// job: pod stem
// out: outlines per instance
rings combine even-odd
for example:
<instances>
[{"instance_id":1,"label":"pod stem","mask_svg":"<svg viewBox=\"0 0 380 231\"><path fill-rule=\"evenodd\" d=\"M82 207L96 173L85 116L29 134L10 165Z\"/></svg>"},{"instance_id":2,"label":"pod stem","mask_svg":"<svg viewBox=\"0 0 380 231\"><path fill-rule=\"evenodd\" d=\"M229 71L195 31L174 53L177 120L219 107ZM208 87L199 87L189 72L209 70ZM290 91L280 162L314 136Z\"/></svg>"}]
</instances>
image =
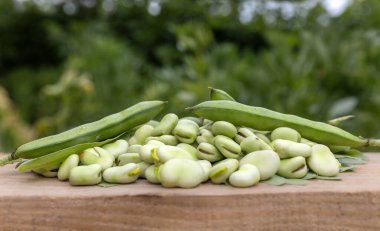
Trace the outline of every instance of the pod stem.
<instances>
[{"instance_id":1,"label":"pod stem","mask_svg":"<svg viewBox=\"0 0 380 231\"><path fill-rule=\"evenodd\" d=\"M15 161L15 159L14 159L12 154L9 154L5 156L0 158L0 166L1 166L14 163Z\"/></svg>"},{"instance_id":2,"label":"pod stem","mask_svg":"<svg viewBox=\"0 0 380 231\"><path fill-rule=\"evenodd\" d=\"M380 139L368 139L368 147L380 147Z\"/></svg>"}]
</instances>

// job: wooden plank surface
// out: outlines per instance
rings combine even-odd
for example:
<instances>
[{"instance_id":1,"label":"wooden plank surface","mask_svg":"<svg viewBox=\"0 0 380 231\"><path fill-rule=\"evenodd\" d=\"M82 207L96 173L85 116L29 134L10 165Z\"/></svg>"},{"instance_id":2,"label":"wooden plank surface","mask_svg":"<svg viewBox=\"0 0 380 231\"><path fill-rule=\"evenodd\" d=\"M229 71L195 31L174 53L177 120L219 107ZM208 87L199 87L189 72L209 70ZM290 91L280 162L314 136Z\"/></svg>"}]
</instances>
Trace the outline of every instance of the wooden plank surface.
<instances>
[{"instance_id":1,"label":"wooden plank surface","mask_svg":"<svg viewBox=\"0 0 380 231\"><path fill-rule=\"evenodd\" d=\"M166 189L160 186L149 184L143 179L134 184L105 188L96 186L74 187L65 182L61 182L56 179L43 178L30 173L20 173L12 166L0 167L0 230L316 230L380 230L380 154L367 154L370 159L368 164L357 167L354 173L341 173L342 181L312 181L306 186L272 186L263 184L247 189L241 189L207 183L193 189Z\"/></svg>"}]
</instances>

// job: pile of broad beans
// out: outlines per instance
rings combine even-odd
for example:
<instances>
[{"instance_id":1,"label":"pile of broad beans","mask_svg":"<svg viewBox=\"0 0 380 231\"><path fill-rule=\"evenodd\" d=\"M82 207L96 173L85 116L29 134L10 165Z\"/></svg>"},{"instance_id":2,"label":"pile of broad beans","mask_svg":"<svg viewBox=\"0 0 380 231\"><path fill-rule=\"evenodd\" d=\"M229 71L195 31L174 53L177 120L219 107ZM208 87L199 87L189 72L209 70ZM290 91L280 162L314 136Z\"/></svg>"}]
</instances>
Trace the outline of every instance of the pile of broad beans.
<instances>
[{"instance_id":1,"label":"pile of broad beans","mask_svg":"<svg viewBox=\"0 0 380 231\"><path fill-rule=\"evenodd\" d=\"M39 169L34 171L44 176L51 177L57 177L61 181L68 180L71 185L94 185L104 181L110 183L125 184L134 182L143 177L152 184L161 184L165 187L174 187L191 188L210 180L215 184L227 183L236 187L251 187L260 181L267 180L276 174L289 179L297 179L305 177L307 173L311 171L321 176L336 176L339 172L341 165L328 146L315 143L302 137L296 130L285 127L280 127L272 131L260 131L245 127L238 127L226 121L212 121L195 117L179 118L174 114L167 114L159 121L151 121L137 128L128 140L120 139L100 147L89 148L78 154L73 154L66 158L57 170L51 170ZM333 147L337 150L343 151L345 147Z\"/></svg>"},{"instance_id":2,"label":"pile of broad beans","mask_svg":"<svg viewBox=\"0 0 380 231\"><path fill-rule=\"evenodd\" d=\"M353 169L351 164L364 163L362 154L352 147L379 146L379 140L357 137L335 126L302 118L237 103L225 92L211 88L210 100L188 109L199 117L187 117L181 118L172 113L164 115L160 121L152 120L164 107L165 101L148 101L139 103L121 112L109 116L95 122L83 125L63 133L33 141L19 147L14 153L2 159L0 164L6 164L18 159L24 159L17 167L20 171L31 171L46 177L56 177L62 181L68 181L72 185L95 185L104 182L115 184L125 184L132 183L142 178L153 184L160 184L165 187L192 188L209 181L215 184L226 184L236 187L251 187L262 181L269 181L276 178L295 180L316 178L323 179L335 179L339 172Z\"/></svg>"}]
</instances>

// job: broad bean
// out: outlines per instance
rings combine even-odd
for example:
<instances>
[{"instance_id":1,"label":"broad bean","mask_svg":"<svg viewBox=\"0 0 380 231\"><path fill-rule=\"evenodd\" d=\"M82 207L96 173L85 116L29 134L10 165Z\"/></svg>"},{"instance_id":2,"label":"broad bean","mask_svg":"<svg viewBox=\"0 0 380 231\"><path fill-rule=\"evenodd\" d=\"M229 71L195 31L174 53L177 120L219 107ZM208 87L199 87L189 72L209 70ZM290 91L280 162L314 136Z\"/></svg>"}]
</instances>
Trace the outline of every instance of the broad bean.
<instances>
[{"instance_id":1,"label":"broad bean","mask_svg":"<svg viewBox=\"0 0 380 231\"><path fill-rule=\"evenodd\" d=\"M203 168L200 163L196 161L188 159L172 159L160 166L159 173L161 184L165 187L172 187L191 188L195 187L202 183L205 178L205 173Z\"/></svg>"},{"instance_id":2,"label":"broad bean","mask_svg":"<svg viewBox=\"0 0 380 231\"><path fill-rule=\"evenodd\" d=\"M107 169L103 172L103 178L106 182L113 183L118 183L122 184L131 183L137 180L140 174L141 169L140 168L138 164L134 163L128 163L128 164L121 166L112 167Z\"/></svg>"},{"instance_id":3,"label":"broad bean","mask_svg":"<svg viewBox=\"0 0 380 231\"><path fill-rule=\"evenodd\" d=\"M128 143L126 140L121 139L111 143L107 144L101 147L106 150L116 158L121 154L126 153L128 149L129 144Z\"/></svg>"},{"instance_id":4,"label":"broad bean","mask_svg":"<svg viewBox=\"0 0 380 231\"><path fill-rule=\"evenodd\" d=\"M211 162L213 162L221 160L224 158L223 156L215 146L211 144L203 142L198 145L197 152L197 157L202 160L207 160Z\"/></svg>"},{"instance_id":5,"label":"broad bean","mask_svg":"<svg viewBox=\"0 0 380 231\"><path fill-rule=\"evenodd\" d=\"M229 178L229 182L232 186L239 187L248 187L252 186L256 184L260 181L260 173L257 167L251 164L244 164L235 172L231 174Z\"/></svg>"},{"instance_id":6,"label":"broad bean","mask_svg":"<svg viewBox=\"0 0 380 231\"><path fill-rule=\"evenodd\" d=\"M237 159L240 157L241 151L241 147L235 142L230 138L222 135L219 135L214 138L214 143L216 147L222 154L224 156L227 158L233 158Z\"/></svg>"},{"instance_id":7,"label":"broad bean","mask_svg":"<svg viewBox=\"0 0 380 231\"><path fill-rule=\"evenodd\" d=\"M307 158L307 164L312 171L319 175L324 176L335 176L339 173L340 165L339 161L336 159L334 155L327 146L321 144L317 144L312 147L312 151L311 156Z\"/></svg>"},{"instance_id":8,"label":"broad bean","mask_svg":"<svg viewBox=\"0 0 380 231\"><path fill-rule=\"evenodd\" d=\"M225 183L229 176L238 169L239 165L239 161L235 159L229 159L229 158L218 162L214 164L210 171L209 176L212 182L216 184L218 184Z\"/></svg>"},{"instance_id":9,"label":"broad bean","mask_svg":"<svg viewBox=\"0 0 380 231\"><path fill-rule=\"evenodd\" d=\"M295 179L304 177L308 172L308 169L306 164L305 157L301 156L298 156L287 159L284 159L280 161L280 167L277 173L277 174L286 178Z\"/></svg>"},{"instance_id":10,"label":"broad bean","mask_svg":"<svg viewBox=\"0 0 380 231\"><path fill-rule=\"evenodd\" d=\"M250 164L254 165L259 169L260 175L260 180L265 180L270 178L274 175L275 175L278 170L280 166L280 159L278 155L278 154L271 150L260 150L262 151L258 151L252 152L243 157L240 161L240 166L242 166L245 164Z\"/></svg>"},{"instance_id":11,"label":"broad bean","mask_svg":"<svg viewBox=\"0 0 380 231\"><path fill-rule=\"evenodd\" d=\"M232 124L228 122L224 121L217 121L215 122L214 122L211 128L212 133L216 136L218 135L222 135L230 138L234 138L236 136L237 132L237 128Z\"/></svg>"},{"instance_id":12,"label":"broad bean","mask_svg":"<svg viewBox=\"0 0 380 231\"><path fill-rule=\"evenodd\" d=\"M59 180L63 181L68 179L70 174L71 169L79 165L79 156L76 154L72 154L63 162L59 168L58 173L57 175Z\"/></svg>"},{"instance_id":13,"label":"broad bean","mask_svg":"<svg viewBox=\"0 0 380 231\"><path fill-rule=\"evenodd\" d=\"M102 178L102 166L98 164L92 164L90 165L78 166L71 169L69 179L70 184L75 186L84 185L95 185L101 182Z\"/></svg>"},{"instance_id":14,"label":"broad bean","mask_svg":"<svg viewBox=\"0 0 380 231\"><path fill-rule=\"evenodd\" d=\"M80 157L80 161L83 165L87 165L98 164L102 167L102 171L112 166L115 160L115 157L109 153L109 152L102 148L98 147L94 147L94 148L87 149L82 152L79 157Z\"/></svg>"}]
</instances>

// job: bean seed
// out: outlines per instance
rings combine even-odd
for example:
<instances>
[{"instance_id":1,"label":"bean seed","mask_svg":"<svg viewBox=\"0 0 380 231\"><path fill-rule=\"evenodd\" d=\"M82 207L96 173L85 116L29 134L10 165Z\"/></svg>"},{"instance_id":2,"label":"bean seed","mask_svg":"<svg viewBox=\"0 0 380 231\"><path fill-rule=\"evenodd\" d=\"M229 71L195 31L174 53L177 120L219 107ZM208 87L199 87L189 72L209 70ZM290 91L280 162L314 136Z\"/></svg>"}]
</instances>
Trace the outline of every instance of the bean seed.
<instances>
[{"instance_id":1,"label":"bean seed","mask_svg":"<svg viewBox=\"0 0 380 231\"><path fill-rule=\"evenodd\" d=\"M194 142L198 134L199 128L198 123L197 125L194 121L183 119L181 119L173 130L173 133L180 142L186 143L190 144Z\"/></svg>"},{"instance_id":2,"label":"bean seed","mask_svg":"<svg viewBox=\"0 0 380 231\"><path fill-rule=\"evenodd\" d=\"M218 184L225 183L229 176L238 169L239 165L239 161L235 159L225 159L221 161L220 161L213 165L213 166L210 171L209 176L212 182L216 184Z\"/></svg>"},{"instance_id":3,"label":"bean seed","mask_svg":"<svg viewBox=\"0 0 380 231\"><path fill-rule=\"evenodd\" d=\"M261 133L257 133L259 132L255 133L255 135L269 145L271 144L271 142L269 138L265 135Z\"/></svg>"},{"instance_id":4,"label":"bean seed","mask_svg":"<svg viewBox=\"0 0 380 231\"><path fill-rule=\"evenodd\" d=\"M240 127L242 128L239 128L237 133L234 139L235 139L235 141L239 144L246 138L250 136L257 136L249 129L244 127Z\"/></svg>"},{"instance_id":5,"label":"bean seed","mask_svg":"<svg viewBox=\"0 0 380 231\"><path fill-rule=\"evenodd\" d=\"M140 159L149 164L153 164L154 162L154 160L152 156L152 153L156 152L156 151L158 147L148 143L148 144L143 145L140 150Z\"/></svg>"},{"instance_id":6,"label":"bean seed","mask_svg":"<svg viewBox=\"0 0 380 231\"><path fill-rule=\"evenodd\" d=\"M271 136L271 140L273 141L277 139L289 140L292 141L296 142L300 142L301 138L301 135L295 130L291 128L285 127L279 127L272 131Z\"/></svg>"},{"instance_id":7,"label":"bean seed","mask_svg":"<svg viewBox=\"0 0 380 231\"><path fill-rule=\"evenodd\" d=\"M251 164L243 164L237 171L232 173L229 178L229 182L232 186L239 187L250 187L258 183L260 179L260 173L257 167Z\"/></svg>"},{"instance_id":8,"label":"bean seed","mask_svg":"<svg viewBox=\"0 0 380 231\"><path fill-rule=\"evenodd\" d=\"M307 164L312 171L319 175L324 176L336 176L339 172L340 164L338 160L334 157L334 155L327 146L319 144L312 146L312 151L311 156L307 158Z\"/></svg>"},{"instance_id":9,"label":"bean seed","mask_svg":"<svg viewBox=\"0 0 380 231\"><path fill-rule=\"evenodd\" d=\"M121 139L112 143L104 145L102 148L106 150L116 158L121 154L126 153L128 149L129 144L128 143L126 140Z\"/></svg>"},{"instance_id":10,"label":"bean seed","mask_svg":"<svg viewBox=\"0 0 380 231\"><path fill-rule=\"evenodd\" d=\"M136 130L135 134L129 139L128 143L131 145L140 144L140 145L144 144L147 137L151 136L155 128L149 125L144 125L142 126Z\"/></svg>"},{"instance_id":11,"label":"bean seed","mask_svg":"<svg viewBox=\"0 0 380 231\"><path fill-rule=\"evenodd\" d=\"M299 156L308 157L311 155L312 150L310 146L306 144L294 142L294 141L279 139L275 139L272 143L273 150L278 154L281 159L285 159L286 158Z\"/></svg>"},{"instance_id":12,"label":"bean seed","mask_svg":"<svg viewBox=\"0 0 380 231\"><path fill-rule=\"evenodd\" d=\"M235 142L230 138L222 135L219 135L214 138L214 143L216 147L222 154L224 156L227 158L233 158L237 159L240 157L241 151L241 147Z\"/></svg>"},{"instance_id":13,"label":"bean seed","mask_svg":"<svg viewBox=\"0 0 380 231\"><path fill-rule=\"evenodd\" d=\"M170 113L171 114L166 114L161 120L159 124L156 126L151 134L152 136L156 136L167 135L171 133L174 128L177 124L178 120L178 116L176 114Z\"/></svg>"},{"instance_id":14,"label":"bean seed","mask_svg":"<svg viewBox=\"0 0 380 231\"><path fill-rule=\"evenodd\" d=\"M76 154L72 154L63 162L59 168L58 175L58 179L62 181L64 181L68 179L70 174L71 169L79 165L79 156Z\"/></svg>"},{"instance_id":15,"label":"bean seed","mask_svg":"<svg viewBox=\"0 0 380 231\"><path fill-rule=\"evenodd\" d=\"M277 173L277 174L286 178L292 179L296 179L304 177L308 172L308 170L305 159L303 156L298 156L287 159L284 159L280 161L280 167Z\"/></svg>"},{"instance_id":16,"label":"bean seed","mask_svg":"<svg viewBox=\"0 0 380 231\"><path fill-rule=\"evenodd\" d=\"M236 136L237 132L237 131L236 127L232 124L228 122L224 121L218 121L214 122L211 128L212 133L216 136L219 135L223 135L230 138L234 138Z\"/></svg>"},{"instance_id":17,"label":"bean seed","mask_svg":"<svg viewBox=\"0 0 380 231\"><path fill-rule=\"evenodd\" d=\"M102 166L98 164L92 164L90 165L78 166L71 169L69 179L70 184L75 186L84 185L95 185L100 183L102 179L102 175L101 170L102 172Z\"/></svg>"},{"instance_id":18,"label":"bean seed","mask_svg":"<svg viewBox=\"0 0 380 231\"><path fill-rule=\"evenodd\" d=\"M172 135L161 135L163 136L153 137L148 137L146 138L146 142L149 142L151 140L157 140L167 145L171 145L174 146L178 144L178 141L176 137Z\"/></svg>"},{"instance_id":19,"label":"bean seed","mask_svg":"<svg viewBox=\"0 0 380 231\"><path fill-rule=\"evenodd\" d=\"M125 164L132 163L138 163L142 162L141 158L139 153L126 153L119 155L116 161L117 165L120 166L127 165Z\"/></svg>"},{"instance_id":20,"label":"bean seed","mask_svg":"<svg viewBox=\"0 0 380 231\"><path fill-rule=\"evenodd\" d=\"M197 136L196 140L198 144L203 143L201 142L206 142L212 144L213 142L214 136L212 132L206 129L203 128L199 130L200 134L201 135Z\"/></svg>"},{"instance_id":21,"label":"bean seed","mask_svg":"<svg viewBox=\"0 0 380 231\"><path fill-rule=\"evenodd\" d=\"M200 164L204 171L204 180L203 178L202 182L205 182L209 180L209 174L211 170L212 166L212 165L209 161L205 160L198 160L199 165Z\"/></svg>"},{"instance_id":22,"label":"bean seed","mask_svg":"<svg viewBox=\"0 0 380 231\"><path fill-rule=\"evenodd\" d=\"M140 153L140 152L142 145L136 144L134 145L132 145L128 147L127 152L128 153Z\"/></svg>"},{"instance_id":23,"label":"bean seed","mask_svg":"<svg viewBox=\"0 0 380 231\"><path fill-rule=\"evenodd\" d=\"M202 160L206 160L211 162L215 162L223 159L224 158L223 156L215 146L211 144L203 142L198 145L197 152L197 157Z\"/></svg>"},{"instance_id":24,"label":"bean seed","mask_svg":"<svg viewBox=\"0 0 380 231\"><path fill-rule=\"evenodd\" d=\"M158 167L157 167L154 165L150 165L147 169L146 167L145 174L145 178L146 178L148 182L155 184L157 184L161 183L157 176Z\"/></svg>"},{"instance_id":25,"label":"bean seed","mask_svg":"<svg viewBox=\"0 0 380 231\"><path fill-rule=\"evenodd\" d=\"M177 147L182 149L186 151L192 155L193 159L198 159L197 154L198 151L197 150L194 146L189 144L183 143L179 143L177 146Z\"/></svg>"},{"instance_id":26,"label":"bean seed","mask_svg":"<svg viewBox=\"0 0 380 231\"><path fill-rule=\"evenodd\" d=\"M138 164L134 163L128 163L128 164L121 166L112 167L107 169L103 172L103 178L106 182L113 183L118 183L122 184L131 183L137 180L140 174L141 169L140 169Z\"/></svg>"},{"instance_id":27,"label":"bean seed","mask_svg":"<svg viewBox=\"0 0 380 231\"><path fill-rule=\"evenodd\" d=\"M243 157L240 161L240 166L244 165L245 164L250 164L254 165L259 169L260 175L260 180L265 180L270 178L274 175L275 175L278 170L280 166L280 159L278 155L278 154L271 150L260 150L262 151L258 151L252 152Z\"/></svg>"},{"instance_id":28,"label":"bean seed","mask_svg":"<svg viewBox=\"0 0 380 231\"><path fill-rule=\"evenodd\" d=\"M250 136L244 139L240 144L240 146L243 152L248 153L255 151L264 150L272 150L271 146L266 143L255 135L254 136Z\"/></svg>"},{"instance_id":29,"label":"bean seed","mask_svg":"<svg viewBox=\"0 0 380 231\"><path fill-rule=\"evenodd\" d=\"M160 166L159 172L161 183L164 187L171 187L192 188L198 186L205 178L205 173L201 164L196 161L188 159L172 159Z\"/></svg>"},{"instance_id":30,"label":"bean seed","mask_svg":"<svg viewBox=\"0 0 380 231\"><path fill-rule=\"evenodd\" d=\"M150 125L150 126L154 127L158 126L159 122L155 120L151 120L147 122L146 125Z\"/></svg>"},{"instance_id":31,"label":"bean seed","mask_svg":"<svg viewBox=\"0 0 380 231\"><path fill-rule=\"evenodd\" d=\"M102 167L102 171L112 166L114 162L115 158L114 156L104 149L99 147L95 147L93 148L87 149L83 151L80 155L80 161L83 165L87 165L98 164Z\"/></svg>"},{"instance_id":32,"label":"bean seed","mask_svg":"<svg viewBox=\"0 0 380 231\"><path fill-rule=\"evenodd\" d=\"M156 163L164 163L172 159L178 158L185 159L197 160L197 158L194 158L192 154L181 148L174 146L165 145L158 148L157 151L156 156L153 156L153 160L154 159Z\"/></svg>"},{"instance_id":33,"label":"bean seed","mask_svg":"<svg viewBox=\"0 0 380 231\"><path fill-rule=\"evenodd\" d=\"M145 175L146 170L150 165L144 162L140 162L138 163L137 163L140 169L141 169L139 177L142 178L146 178Z\"/></svg>"}]
</instances>

